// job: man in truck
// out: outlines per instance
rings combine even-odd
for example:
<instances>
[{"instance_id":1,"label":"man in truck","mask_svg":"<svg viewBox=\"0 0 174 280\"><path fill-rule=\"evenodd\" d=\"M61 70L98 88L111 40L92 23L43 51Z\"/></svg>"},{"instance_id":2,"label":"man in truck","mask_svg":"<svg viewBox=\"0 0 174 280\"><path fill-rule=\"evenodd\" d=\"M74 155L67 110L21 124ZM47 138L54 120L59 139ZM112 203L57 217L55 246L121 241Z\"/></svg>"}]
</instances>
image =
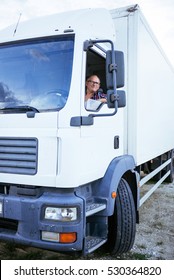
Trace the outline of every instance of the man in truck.
<instances>
[{"instance_id":1,"label":"man in truck","mask_svg":"<svg viewBox=\"0 0 174 280\"><path fill-rule=\"evenodd\" d=\"M102 103L106 103L107 101L106 96L107 95L103 93L102 90L98 89L100 88L100 80L98 76L96 75L91 75L91 76L87 78L86 83L85 103L85 105L86 109L91 110L97 110Z\"/></svg>"}]
</instances>

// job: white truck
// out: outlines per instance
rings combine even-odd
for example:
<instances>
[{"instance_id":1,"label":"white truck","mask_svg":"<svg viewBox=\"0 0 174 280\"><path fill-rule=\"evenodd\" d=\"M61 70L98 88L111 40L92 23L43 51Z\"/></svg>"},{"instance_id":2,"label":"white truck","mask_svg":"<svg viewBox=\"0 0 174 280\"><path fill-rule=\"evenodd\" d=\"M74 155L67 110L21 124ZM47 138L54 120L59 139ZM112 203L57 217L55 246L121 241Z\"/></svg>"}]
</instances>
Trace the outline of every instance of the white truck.
<instances>
[{"instance_id":1,"label":"white truck","mask_svg":"<svg viewBox=\"0 0 174 280\"><path fill-rule=\"evenodd\" d=\"M172 182L173 170L174 126L174 72L137 5L109 11L104 9L87 9L58 14L21 22L0 32L0 240L10 241L26 245L64 252L80 252L87 254L104 245L107 251L118 254L126 252L133 247L136 229L136 225L139 221L138 210L141 205L164 180ZM93 74L100 76L102 91L107 94L107 103L93 109L85 107L85 78ZM155 183L145 196L141 197L140 188L152 178Z\"/></svg>"}]
</instances>

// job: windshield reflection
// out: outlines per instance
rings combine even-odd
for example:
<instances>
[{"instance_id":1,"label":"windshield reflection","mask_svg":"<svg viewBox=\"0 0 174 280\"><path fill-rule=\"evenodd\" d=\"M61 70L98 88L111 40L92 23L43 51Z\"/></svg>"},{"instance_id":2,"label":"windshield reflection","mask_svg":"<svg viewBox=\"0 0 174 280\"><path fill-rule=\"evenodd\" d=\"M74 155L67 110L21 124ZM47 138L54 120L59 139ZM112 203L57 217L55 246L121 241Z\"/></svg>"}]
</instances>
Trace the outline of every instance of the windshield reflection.
<instances>
[{"instance_id":1,"label":"windshield reflection","mask_svg":"<svg viewBox=\"0 0 174 280\"><path fill-rule=\"evenodd\" d=\"M65 105L68 97L71 79L73 58L74 42L74 38L71 36L67 37L63 36L64 37L38 40L23 43L0 46L0 109L14 108L21 106L31 106L35 108L39 111L56 110L62 109Z\"/></svg>"}]
</instances>

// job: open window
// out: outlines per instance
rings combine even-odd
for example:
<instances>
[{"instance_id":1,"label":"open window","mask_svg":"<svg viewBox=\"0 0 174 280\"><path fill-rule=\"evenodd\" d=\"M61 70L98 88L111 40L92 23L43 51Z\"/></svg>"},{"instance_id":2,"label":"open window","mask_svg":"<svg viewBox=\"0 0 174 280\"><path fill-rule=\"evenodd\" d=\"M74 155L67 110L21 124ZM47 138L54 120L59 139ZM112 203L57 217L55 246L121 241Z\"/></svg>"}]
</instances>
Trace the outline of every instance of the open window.
<instances>
[{"instance_id":1,"label":"open window","mask_svg":"<svg viewBox=\"0 0 174 280\"><path fill-rule=\"evenodd\" d=\"M92 106L94 108L88 108L86 103L87 103L88 98L86 98L86 89L85 90L84 99L84 103L86 110L91 111L98 111L103 105L107 103L106 109L109 108L114 109L109 112L104 110L100 113L91 113L87 116L75 116L71 118L70 125L73 126L86 126L93 125L95 117L109 117L114 116L117 112L118 108L125 107L126 103L125 94L124 90L118 90L116 89L124 86L124 54L119 51L115 51L113 42L110 40L86 40L84 43L84 48L83 48L86 53L86 79L89 78L88 82L94 85L99 84L103 91L106 95L105 102L98 105L96 107ZM95 75L99 76L99 83L88 76ZM89 99L91 99L92 94L89 94ZM112 48L108 50L108 44ZM100 45L104 43L104 48ZM87 83L85 83L86 88L87 87Z\"/></svg>"},{"instance_id":2,"label":"open window","mask_svg":"<svg viewBox=\"0 0 174 280\"><path fill-rule=\"evenodd\" d=\"M86 70L86 81L90 76L95 75L100 79L100 85L97 91L99 91L96 93L102 96L106 96L107 89L106 88L106 73L105 68L106 62L105 55L104 53L100 54L95 51L96 50L90 49L87 51ZM104 104L104 102L102 102L101 103L100 98L94 99L96 98L90 98L92 99L88 99L85 103L86 110L93 111L98 111ZM85 89L85 95L86 93L86 87Z\"/></svg>"}]
</instances>

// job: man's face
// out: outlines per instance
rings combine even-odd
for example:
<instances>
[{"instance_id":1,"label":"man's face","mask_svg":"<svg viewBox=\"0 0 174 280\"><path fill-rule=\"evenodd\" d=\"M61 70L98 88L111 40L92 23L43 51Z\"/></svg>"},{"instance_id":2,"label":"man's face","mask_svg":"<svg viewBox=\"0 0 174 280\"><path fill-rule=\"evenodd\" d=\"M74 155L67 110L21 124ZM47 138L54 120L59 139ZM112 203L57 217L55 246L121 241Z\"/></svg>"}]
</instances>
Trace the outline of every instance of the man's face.
<instances>
[{"instance_id":1,"label":"man's face","mask_svg":"<svg viewBox=\"0 0 174 280\"><path fill-rule=\"evenodd\" d=\"M94 92L98 91L98 90L100 86L100 81L98 77L96 76L93 76L89 77L86 83L87 88L90 92Z\"/></svg>"}]
</instances>

